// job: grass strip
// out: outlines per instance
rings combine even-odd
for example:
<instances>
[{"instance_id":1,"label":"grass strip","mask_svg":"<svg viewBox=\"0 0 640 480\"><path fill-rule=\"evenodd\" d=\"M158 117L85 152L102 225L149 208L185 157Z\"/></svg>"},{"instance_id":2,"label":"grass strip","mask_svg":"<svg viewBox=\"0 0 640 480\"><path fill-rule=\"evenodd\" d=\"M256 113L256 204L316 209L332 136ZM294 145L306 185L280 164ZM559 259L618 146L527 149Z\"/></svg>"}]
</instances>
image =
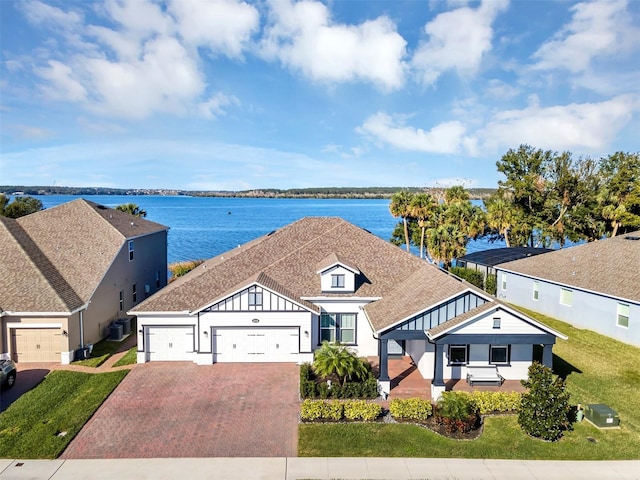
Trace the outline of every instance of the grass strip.
<instances>
[{"instance_id":1,"label":"grass strip","mask_svg":"<svg viewBox=\"0 0 640 480\"><path fill-rule=\"evenodd\" d=\"M23 395L0 415L0 450L3 458L32 459L40 458L45 459L57 458L98 408L127 374L128 370L117 371L100 374L92 374L62 370L51 372L38 386Z\"/></svg>"}]
</instances>

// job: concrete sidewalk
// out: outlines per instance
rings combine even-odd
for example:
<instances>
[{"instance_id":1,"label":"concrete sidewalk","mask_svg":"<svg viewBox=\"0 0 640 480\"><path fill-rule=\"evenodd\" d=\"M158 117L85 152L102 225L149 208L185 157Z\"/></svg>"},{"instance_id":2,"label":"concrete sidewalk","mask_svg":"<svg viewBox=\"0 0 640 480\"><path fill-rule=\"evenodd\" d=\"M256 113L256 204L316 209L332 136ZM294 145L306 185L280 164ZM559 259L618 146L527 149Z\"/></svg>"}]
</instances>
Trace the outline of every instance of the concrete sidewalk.
<instances>
[{"instance_id":1,"label":"concrete sidewalk","mask_svg":"<svg viewBox=\"0 0 640 480\"><path fill-rule=\"evenodd\" d=\"M531 461L509 460L437 459L373 458L235 458L182 458L103 460L0 460L0 480L80 480L84 479L97 480L157 480L182 479L196 480L213 479L228 480L253 479L276 480L313 479L343 479L366 480L380 479L407 480L412 479L451 480L505 480L526 479L549 480L559 479L640 480L640 461Z\"/></svg>"}]
</instances>

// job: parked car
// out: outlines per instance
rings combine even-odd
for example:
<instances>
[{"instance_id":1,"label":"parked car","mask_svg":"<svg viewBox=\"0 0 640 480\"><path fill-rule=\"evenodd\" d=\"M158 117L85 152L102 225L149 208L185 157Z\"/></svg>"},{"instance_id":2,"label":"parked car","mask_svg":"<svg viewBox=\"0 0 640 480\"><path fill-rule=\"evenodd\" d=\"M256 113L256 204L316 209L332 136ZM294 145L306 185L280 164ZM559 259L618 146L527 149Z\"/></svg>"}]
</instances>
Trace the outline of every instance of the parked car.
<instances>
[{"instance_id":1,"label":"parked car","mask_svg":"<svg viewBox=\"0 0 640 480\"><path fill-rule=\"evenodd\" d=\"M17 371L15 363L13 362L7 354L0 354L0 387L5 388L9 388L13 386L16 380L17 375Z\"/></svg>"}]
</instances>

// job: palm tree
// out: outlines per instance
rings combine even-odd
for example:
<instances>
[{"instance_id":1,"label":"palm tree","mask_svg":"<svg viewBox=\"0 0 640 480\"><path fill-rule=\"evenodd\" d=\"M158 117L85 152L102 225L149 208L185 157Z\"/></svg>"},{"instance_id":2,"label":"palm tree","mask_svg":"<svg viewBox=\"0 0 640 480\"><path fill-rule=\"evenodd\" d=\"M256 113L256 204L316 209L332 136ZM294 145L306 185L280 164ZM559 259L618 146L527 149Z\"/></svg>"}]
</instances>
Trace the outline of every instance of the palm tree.
<instances>
[{"instance_id":1,"label":"palm tree","mask_svg":"<svg viewBox=\"0 0 640 480\"><path fill-rule=\"evenodd\" d=\"M147 213L145 210L141 209L138 205L131 203L123 204L115 207L115 210L121 211L137 217L146 217Z\"/></svg>"},{"instance_id":2,"label":"palm tree","mask_svg":"<svg viewBox=\"0 0 640 480\"><path fill-rule=\"evenodd\" d=\"M437 206L435 199L429 193L420 193L413 196L412 200L409 207L410 216L417 219L421 232L420 245L420 258L425 258L426 254L423 256L425 241L425 237L426 229Z\"/></svg>"},{"instance_id":3,"label":"palm tree","mask_svg":"<svg viewBox=\"0 0 640 480\"><path fill-rule=\"evenodd\" d=\"M509 232L514 220L514 205L508 198L506 192L499 191L484 201L487 212L487 223L490 229L495 229L499 235L503 236L507 247L510 247Z\"/></svg>"},{"instance_id":4,"label":"palm tree","mask_svg":"<svg viewBox=\"0 0 640 480\"><path fill-rule=\"evenodd\" d=\"M403 219L404 234L407 252L410 252L410 242L408 228L408 219L410 216L410 206L413 196L413 194L406 190L402 190L392 195L389 207L391 213L393 217L399 217Z\"/></svg>"},{"instance_id":5,"label":"palm tree","mask_svg":"<svg viewBox=\"0 0 640 480\"><path fill-rule=\"evenodd\" d=\"M356 378L361 380L366 378L368 371L362 360L355 355L347 346L337 342L331 343L324 341L319 349L315 353L314 357L313 368L318 376L325 377L337 375L340 385L344 385L349 378Z\"/></svg>"}]
</instances>

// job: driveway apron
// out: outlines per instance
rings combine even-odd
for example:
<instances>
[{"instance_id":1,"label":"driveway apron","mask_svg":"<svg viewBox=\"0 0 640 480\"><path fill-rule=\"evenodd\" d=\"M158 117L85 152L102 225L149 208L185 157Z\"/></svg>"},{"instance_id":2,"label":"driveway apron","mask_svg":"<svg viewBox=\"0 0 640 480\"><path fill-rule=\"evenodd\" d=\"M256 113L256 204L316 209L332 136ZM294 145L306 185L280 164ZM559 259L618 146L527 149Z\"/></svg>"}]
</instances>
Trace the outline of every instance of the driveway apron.
<instances>
[{"instance_id":1,"label":"driveway apron","mask_svg":"<svg viewBox=\"0 0 640 480\"><path fill-rule=\"evenodd\" d=\"M293 364L259 364L237 363L206 365L178 362L156 362L136 366L103 404L67 448L61 457L65 459L149 458L172 457L291 457L297 455L298 399L298 367Z\"/></svg>"}]
</instances>

